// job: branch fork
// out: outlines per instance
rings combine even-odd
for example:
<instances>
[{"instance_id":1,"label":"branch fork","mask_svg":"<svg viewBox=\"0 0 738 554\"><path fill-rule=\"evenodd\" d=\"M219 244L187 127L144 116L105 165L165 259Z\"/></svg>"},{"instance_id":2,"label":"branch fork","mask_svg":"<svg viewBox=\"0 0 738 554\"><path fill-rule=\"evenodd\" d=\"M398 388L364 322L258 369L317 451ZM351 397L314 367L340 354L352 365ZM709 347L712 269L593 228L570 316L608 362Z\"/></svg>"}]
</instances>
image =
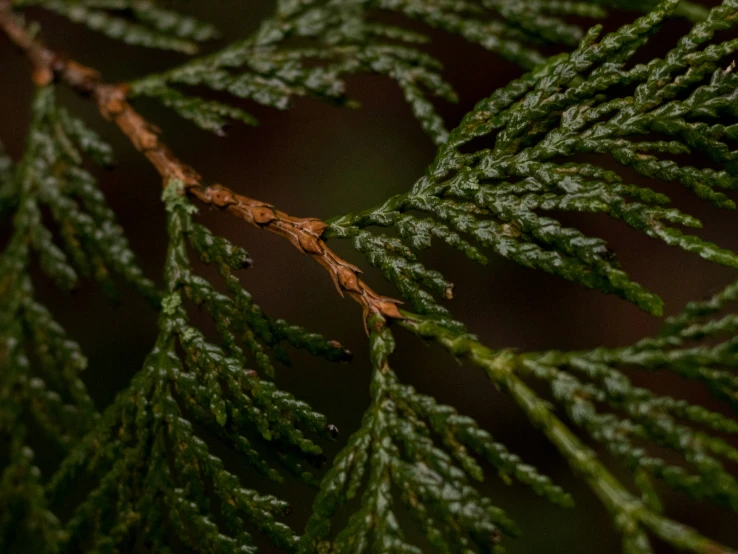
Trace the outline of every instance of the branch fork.
<instances>
[{"instance_id":1,"label":"branch fork","mask_svg":"<svg viewBox=\"0 0 738 554\"><path fill-rule=\"evenodd\" d=\"M10 0L0 0L0 28L27 56L34 68L33 81L39 87L48 85L55 80L63 81L77 92L94 100L101 115L116 125L129 139L133 146L147 158L160 175L164 186L172 179L182 181L186 195L223 210L255 226L286 238L300 251L311 256L328 271L340 295L347 294L362 306L366 332L371 316L379 316L389 320L404 319L398 308L400 301L377 294L360 278L361 270L341 258L328 247L322 236L327 224L316 218L300 218L289 215L264 202L240 195L219 184L205 185L202 177L192 168L181 161L160 139L160 130L141 116L128 102L127 95L129 88L127 84L112 84L104 82L99 72L50 50L27 30L20 19L13 15Z\"/></svg>"}]
</instances>

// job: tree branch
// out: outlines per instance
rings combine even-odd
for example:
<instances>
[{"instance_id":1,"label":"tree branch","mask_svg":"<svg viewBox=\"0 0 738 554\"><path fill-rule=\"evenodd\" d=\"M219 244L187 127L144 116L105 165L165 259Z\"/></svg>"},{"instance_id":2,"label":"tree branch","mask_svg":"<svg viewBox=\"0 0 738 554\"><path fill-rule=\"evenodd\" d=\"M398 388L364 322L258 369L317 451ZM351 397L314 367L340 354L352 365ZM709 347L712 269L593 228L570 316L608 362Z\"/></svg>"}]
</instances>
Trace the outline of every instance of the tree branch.
<instances>
[{"instance_id":1,"label":"tree branch","mask_svg":"<svg viewBox=\"0 0 738 554\"><path fill-rule=\"evenodd\" d=\"M402 319L398 306L399 301L378 295L360 278L360 269L342 259L329 248L321 236L327 225L319 219L293 217L266 203L240 195L219 184L207 185L195 170L181 161L160 139L159 130L137 113L127 100L128 85L105 83L97 71L64 57L48 48L28 31L21 20L12 13L10 0L0 0L0 27L15 45L22 49L33 66L33 81L38 86L45 86L56 80L64 82L77 92L94 100L101 114L119 127L136 149L150 161L162 178L164 187L172 178L184 182L186 194L206 204L228 212L255 226L287 238L298 250L312 257L327 270L340 294L346 293L362 306L365 325L370 315L374 314L391 319Z\"/></svg>"}]
</instances>

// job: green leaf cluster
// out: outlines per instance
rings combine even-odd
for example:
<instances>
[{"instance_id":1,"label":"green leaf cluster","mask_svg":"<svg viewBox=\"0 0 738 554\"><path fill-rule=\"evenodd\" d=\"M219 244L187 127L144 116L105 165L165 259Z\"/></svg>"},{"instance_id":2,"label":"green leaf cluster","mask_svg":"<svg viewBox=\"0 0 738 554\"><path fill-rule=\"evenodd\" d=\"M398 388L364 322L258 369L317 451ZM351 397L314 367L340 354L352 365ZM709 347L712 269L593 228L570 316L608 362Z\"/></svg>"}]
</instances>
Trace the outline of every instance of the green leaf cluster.
<instances>
[{"instance_id":1,"label":"green leaf cluster","mask_svg":"<svg viewBox=\"0 0 738 554\"><path fill-rule=\"evenodd\" d=\"M154 550L168 552L173 533L191 551L256 552L248 526L253 526L278 548L290 550L297 540L293 531L280 521L291 510L285 501L243 487L238 476L226 468L199 435L198 428L237 451L247 465L277 484L285 481L282 474L267 457L269 451L279 465L309 485L317 486L314 470L323 464L322 448L309 437L336 437L338 428L328 424L325 417L272 383L274 360L287 361L286 344L333 361L342 361L351 355L337 343L265 315L231 272L251 264L247 252L192 221L193 207L181 194L181 183L172 180L163 194L167 206L170 243L165 269L166 295L163 299L156 344L129 387L105 411L99 424L75 447L52 478L48 488L58 495L83 471L98 477L98 484L66 524L69 544L89 544L90 551L105 551L133 544L132 531L138 528ZM211 343L190 321L184 304L188 301L206 310L214 321L222 344ZM226 285L227 293L219 293L211 283L193 273L188 254L188 244L203 262L215 264ZM224 521L223 529L213 522Z\"/></svg>"},{"instance_id":2,"label":"green leaf cluster","mask_svg":"<svg viewBox=\"0 0 738 554\"><path fill-rule=\"evenodd\" d=\"M405 27L383 23L383 15L400 15L443 30L479 45L529 69L542 64L546 59L540 50L553 45L573 46L583 35L582 28L564 21L566 16L603 18L607 13L593 2L541 2L537 0L487 0L483 2L436 0L365 0L353 2L287 0L279 2L275 18L264 21L254 35L215 53L192 61L158 75L149 76L132 84L132 95L153 97L203 129L222 134L224 125L231 119L255 125L256 120L239 105L188 95L185 87L202 87L279 109L286 109L294 97L309 97L341 105L356 105L346 95L345 77L359 73L379 74L395 81L423 128L438 145L447 141L448 132L433 103L432 97L454 102L457 96L441 75L442 65L419 48L429 37Z\"/></svg>"},{"instance_id":3,"label":"green leaf cluster","mask_svg":"<svg viewBox=\"0 0 738 554\"><path fill-rule=\"evenodd\" d=\"M336 553L383 552L419 553L423 551L405 540L393 503L393 490L399 491L403 503L434 548L440 552L472 551L503 552L500 542L503 535L518 536L518 528L502 509L480 493L472 483L485 479L477 457L492 465L505 481L517 480L555 504L566 507L573 505L573 499L558 486L497 442L472 419L401 382L390 366L388 358L395 348L393 333L386 328L369 336L373 371L371 387L371 405L365 415L360 429L352 435L324 479L305 533L301 539L299 552L320 552L329 548ZM361 507L352 514L345 528L331 538L331 518L363 488Z\"/></svg>"},{"instance_id":4,"label":"green leaf cluster","mask_svg":"<svg viewBox=\"0 0 738 554\"><path fill-rule=\"evenodd\" d=\"M664 58L636 64L627 63L680 3L672 0L617 31L600 38L601 29L594 26L573 53L555 57L479 103L454 130L423 177L408 192L389 199L380 207L333 219L326 236L348 239L396 287L417 313L444 316L447 312L436 297L449 297L450 285L441 275L419 262L416 252L430 246L433 239L442 240L479 263L486 263L488 250L529 268L541 270L588 287L620 296L654 315L662 314L662 299L628 277L603 239L590 236L546 213L577 212L606 214L641 233L725 266L738 267L738 256L679 228L700 228L698 219L668 206L669 197L641 184L630 183L606 165L611 160L645 177L681 184L700 198L720 208L735 209L735 204L722 191L738 187L736 152L730 148L736 132L735 92L738 80L728 59L738 45L734 39L714 43L714 33L733 28L737 4L728 0L693 27ZM684 161L683 154L701 152L717 165L718 169L695 167ZM391 227L399 237L370 230L377 227Z\"/></svg>"},{"instance_id":5,"label":"green leaf cluster","mask_svg":"<svg viewBox=\"0 0 738 554\"><path fill-rule=\"evenodd\" d=\"M117 290L112 277L116 275L154 302L158 301L158 293L153 283L144 277L121 227L97 186L94 177L83 167L84 155L100 164L109 165L113 161L111 149L97 134L56 104L54 87L46 87L39 90L33 106L34 117L24 158L4 187L4 211L13 210L13 234L2 256L2 263L7 269L2 273L13 283L27 275L30 254L35 254L43 272L63 289L70 290L78 285L80 275L96 280L107 294L115 299ZM42 215L42 208L47 208L58 230L61 246L57 245L52 231Z\"/></svg>"}]
</instances>

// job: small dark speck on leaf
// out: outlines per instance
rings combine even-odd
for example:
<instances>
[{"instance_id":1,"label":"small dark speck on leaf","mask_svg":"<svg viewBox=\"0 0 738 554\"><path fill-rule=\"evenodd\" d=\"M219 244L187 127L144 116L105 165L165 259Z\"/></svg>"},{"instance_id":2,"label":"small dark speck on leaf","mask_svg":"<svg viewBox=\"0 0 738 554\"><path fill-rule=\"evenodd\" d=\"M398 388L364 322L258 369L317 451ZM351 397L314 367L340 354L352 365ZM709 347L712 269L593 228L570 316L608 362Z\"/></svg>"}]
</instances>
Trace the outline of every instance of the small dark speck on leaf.
<instances>
[{"instance_id":1,"label":"small dark speck on leaf","mask_svg":"<svg viewBox=\"0 0 738 554\"><path fill-rule=\"evenodd\" d=\"M339 434L339 430L337 426L333 424L327 424L326 426L326 430L332 440L336 440L338 438Z\"/></svg>"}]
</instances>

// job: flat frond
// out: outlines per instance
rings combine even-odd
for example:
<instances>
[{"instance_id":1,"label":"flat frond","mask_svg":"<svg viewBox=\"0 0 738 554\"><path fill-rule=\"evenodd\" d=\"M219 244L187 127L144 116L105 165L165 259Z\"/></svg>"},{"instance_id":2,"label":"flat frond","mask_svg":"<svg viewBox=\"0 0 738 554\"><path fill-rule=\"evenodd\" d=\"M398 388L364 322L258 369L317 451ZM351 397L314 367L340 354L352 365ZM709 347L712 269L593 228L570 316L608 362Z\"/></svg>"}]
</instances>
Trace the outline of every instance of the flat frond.
<instances>
[{"instance_id":1,"label":"flat frond","mask_svg":"<svg viewBox=\"0 0 738 554\"><path fill-rule=\"evenodd\" d=\"M539 66L547 59L538 49L555 44L573 46L584 35L581 28L565 21L567 15L600 19L607 14L594 2L541 2L537 0L491 1L480 2L423 0L365 0L358 2L315 1L281 1L275 18L265 21L254 35L213 54L193 60L180 67L132 83L131 95L153 97L204 129L220 134L229 119L253 124L255 119L240 107L185 94L181 88L197 85L279 109L285 109L294 97L308 97L343 105L354 105L346 95L345 77L358 73L374 73L388 77L396 82L424 130L439 144L446 142L449 134L431 99L435 97L450 101L457 99L453 90L441 77L441 64L417 47L428 38L408 29L380 23L382 14L399 14L458 35L529 69ZM300 47L292 45L298 39Z\"/></svg>"},{"instance_id":2,"label":"flat frond","mask_svg":"<svg viewBox=\"0 0 738 554\"><path fill-rule=\"evenodd\" d=\"M702 225L694 217L667 206L669 198L641 184L628 183L616 172L601 166L600 162L572 159L576 154L604 155L646 177L678 183L717 207L734 209L734 203L722 191L737 188L736 152L730 146L736 126L733 105L738 79L727 59L738 45L733 39L711 45L714 33L733 27L738 6L730 1L712 10L704 21L695 25L665 57L629 67L628 62L680 3L668 0L644 17L602 38L598 27L591 30L572 54L556 57L480 102L451 134L424 176L406 193L392 198L380 207L334 219L325 236L347 239L391 280L419 313L443 315L447 311L435 298L449 296L449 282L417 261L415 252L429 246L433 238L442 240L484 264L484 248L520 264L627 299L652 314L662 314L661 298L629 278L603 239L589 236L545 213L567 211L605 214L648 236L725 266L738 267L738 255L680 230ZM716 169L693 167L677 157L688 152L702 152L720 167ZM372 227L392 227L401 238L371 231ZM475 145L484 137L492 146L479 150ZM628 84L635 87L631 95L619 96Z\"/></svg>"},{"instance_id":3,"label":"flat frond","mask_svg":"<svg viewBox=\"0 0 738 554\"><path fill-rule=\"evenodd\" d=\"M91 174L82 167L84 153L100 163L110 164L112 160L111 148L81 121L56 105L53 87L40 88L33 107L34 118L26 153L13 178L14 193L17 200L14 216L14 235L10 243L22 243L19 249L29 248L37 257L43 272L64 289L73 289L77 284L79 274L91 278L98 282L106 293L115 297L117 292L111 276L116 274L153 302L158 302L158 292L154 284L144 276L137 264L124 233ZM57 246L52 232L42 218L41 207L47 207L59 230L62 246ZM16 251L9 251L6 256L14 256Z\"/></svg>"},{"instance_id":4,"label":"flat frond","mask_svg":"<svg viewBox=\"0 0 738 554\"><path fill-rule=\"evenodd\" d=\"M43 141L45 116L49 115L51 90L43 90L34 104L34 131L23 159L15 168L5 155L0 156L0 190L5 190L14 201L6 205L4 211L14 211L12 236L0 256L0 420L0 442L3 456L7 461L0 471L0 551L12 544L15 537L24 534L31 538L31 545L39 552L56 552L66 535L60 522L49 509L42 475L34 460L35 455L27 440L29 424L37 428L64 449L69 448L84 435L100 416L79 375L88 364L78 344L70 339L48 310L36 299L29 273L32 253L47 236L40 221L37 196L39 188L60 186L60 181L52 181L46 170L53 168L63 175L67 169L57 143ZM60 122L58 133L64 132ZM30 361L34 355L37 363Z\"/></svg>"},{"instance_id":5,"label":"flat frond","mask_svg":"<svg viewBox=\"0 0 738 554\"><path fill-rule=\"evenodd\" d=\"M475 336L459 331L454 322L434 317L424 317L407 313L402 325L420 337L436 342L457 358L462 358L481 368L496 386L511 394L533 424L542 430L579 475L585 479L620 525L625 553L652 554L651 534L678 548L689 551L734 552L664 515L661 494L655 480L696 500L706 500L735 512L738 508L738 482L726 465L738 461L733 435L738 434L738 419L682 398L666 395L632 383L629 372L660 370L705 383L715 397L725 401L736 411L737 382L732 370L736 364L736 317L731 313L714 316L738 298L735 282L705 302L690 304L683 313L668 320L662 335L623 348L570 352L518 353L486 349ZM579 440L553 411L548 401L534 393L526 381L547 382L554 401L565 409L569 421L584 431L633 474L633 490L613 477L593 451Z\"/></svg>"},{"instance_id":6,"label":"flat frond","mask_svg":"<svg viewBox=\"0 0 738 554\"><path fill-rule=\"evenodd\" d=\"M397 495L437 552L502 552L502 536L517 536L518 528L505 513L472 484L485 478L476 456L494 466L503 478L516 480L531 487L536 493L561 506L570 506L574 503L569 495L496 441L473 420L402 383L390 367L388 358L394 349L394 339L390 330L386 328L369 335L373 372L370 407L364 416L361 427L349 440L324 479L305 533L300 542L300 552L391 552L420 553L420 548L407 542L399 524L393 496ZM361 505L351 516L345 528L331 536L331 520L342 506L356 496L362 488Z\"/></svg>"},{"instance_id":7,"label":"flat frond","mask_svg":"<svg viewBox=\"0 0 738 554\"><path fill-rule=\"evenodd\" d=\"M336 362L351 356L339 343L265 315L231 272L251 264L247 252L192 221L194 207L181 195L180 182L172 181L163 194L168 210L170 244L165 270L167 293L162 303L157 344L130 385L105 412L99 426L81 441L52 479L51 488L55 493L67 486L84 467L100 477L98 486L78 508L67 526L71 541L93 541L96 548L117 547L138 531L153 543L161 538L163 521L192 550L257 552L245 525L253 525L278 548L291 550L297 539L293 531L280 520L291 511L286 502L241 486L239 478L228 470L196 433L194 424L239 452L244 462L269 479L282 483L283 475L265 455L264 446L270 447L279 465L310 485L317 486L314 468L323 464L322 450L310 436L334 437L338 429L306 404L280 389L272 382L275 361L287 362L286 344ZM215 322L222 343L217 346L191 325L184 305L188 300L205 309ZM215 264L226 283L227 293L218 292L210 282L192 273L188 255L188 243L203 262ZM111 433L121 438L111 442Z\"/></svg>"}]
</instances>

